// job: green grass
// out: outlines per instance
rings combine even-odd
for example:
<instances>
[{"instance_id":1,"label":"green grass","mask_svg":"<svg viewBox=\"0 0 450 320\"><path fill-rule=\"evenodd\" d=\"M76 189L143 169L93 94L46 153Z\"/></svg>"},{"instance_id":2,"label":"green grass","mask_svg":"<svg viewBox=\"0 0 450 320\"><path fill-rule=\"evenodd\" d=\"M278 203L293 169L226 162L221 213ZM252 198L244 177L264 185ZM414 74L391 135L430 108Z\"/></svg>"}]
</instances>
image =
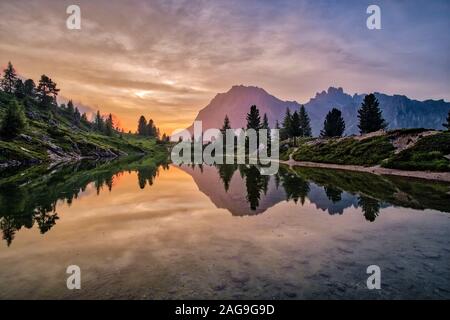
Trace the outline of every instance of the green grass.
<instances>
[{"instance_id":1,"label":"green grass","mask_svg":"<svg viewBox=\"0 0 450 320\"><path fill-rule=\"evenodd\" d=\"M394 148L387 136L369 138L359 141L350 137L348 138L323 140L314 144L302 143L293 155L293 159L299 161L308 161L324 163L370 166L378 164L383 160L391 156L394 152Z\"/></svg>"},{"instance_id":2,"label":"green grass","mask_svg":"<svg viewBox=\"0 0 450 320\"><path fill-rule=\"evenodd\" d=\"M427 136L420 139L414 146L394 155L382 163L382 167L406 170L440 171L445 172L450 171L450 160L444 157L450 154L450 132L442 132L434 135Z\"/></svg>"},{"instance_id":3,"label":"green grass","mask_svg":"<svg viewBox=\"0 0 450 320\"><path fill-rule=\"evenodd\" d=\"M311 141L301 141L297 149L293 155L293 159L297 161L306 161L322 163L349 165L371 166L380 165L384 167L403 170L414 170L444 172L450 172L450 160L444 156L450 155L450 132L439 132L433 135L421 137L421 133L425 131L424 129L403 129L391 131L381 136L377 136L360 140L350 137L338 139L318 139ZM402 136L410 136L415 135L420 139L412 146L396 154L394 146L392 142ZM292 147L281 153L281 160L287 160L294 147Z\"/></svg>"},{"instance_id":4,"label":"green grass","mask_svg":"<svg viewBox=\"0 0 450 320\"><path fill-rule=\"evenodd\" d=\"M11 140L0 139L0 163L9 165L13 162L20 162L23 167L38 163L46 163L52 161L49 153L65 156L95 158L115 155L116 156L144 154L157 156L161 154L167 155L167 146L158 142L154 138L142 137L132 134L122 134L116 133L112 136L107 136L88 128L82 123L76 127L72 124L66 110L59 108L51 110L45 110L39 107L35 101L29 98L19 100L25 107L25 112L34 114L33 118L28 117L27 126L22 133L22 136L18 136ZM0 91L0 120L3 115L7 104L15 97Z\"/></svg>"},{"instance_id":5,"label":"green grass","mask_svg":"<svg viewBox=\"0 0 450 320\"><path fill-rule=\"evenodd\" d=\"M285 145L280 145L280 151L279 156L280 160L287 161L289 160L289 155L294 152L295 148L293 147L291 147L287 144L283 144Z\"/></svg>"}]
</instances>

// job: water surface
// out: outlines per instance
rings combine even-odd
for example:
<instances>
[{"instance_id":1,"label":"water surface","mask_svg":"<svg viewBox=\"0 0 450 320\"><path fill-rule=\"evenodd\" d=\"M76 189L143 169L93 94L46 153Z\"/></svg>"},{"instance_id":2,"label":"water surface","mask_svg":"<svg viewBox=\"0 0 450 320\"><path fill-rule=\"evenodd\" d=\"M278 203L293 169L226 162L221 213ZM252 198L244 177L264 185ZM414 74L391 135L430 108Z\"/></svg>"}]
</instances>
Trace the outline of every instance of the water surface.
<instances>
[{"instance_id":1,"label":"water surface","mask_svg":"<svg viewBox=\"0 0 450 320\"><path fill-rule=\"evenodd\" d=\"M157 164L147 159L128 159L110 163L84 163L47 170L26 178L17 178L21 173L3 174L0 187L0 223L3 239L0 248L0 298L46 298L67 299L90 298L175 299L256 298L269 299L336 298L450 298L450 184L323 169L281 167L277 176L261 176L256 166L178 166ZM82 289L71 291L66 288L66 267L77 264L82 270ZM379 265L382 273L382 290L368 290L366 268L373 264Z\"/></svg>"}]
</instances>

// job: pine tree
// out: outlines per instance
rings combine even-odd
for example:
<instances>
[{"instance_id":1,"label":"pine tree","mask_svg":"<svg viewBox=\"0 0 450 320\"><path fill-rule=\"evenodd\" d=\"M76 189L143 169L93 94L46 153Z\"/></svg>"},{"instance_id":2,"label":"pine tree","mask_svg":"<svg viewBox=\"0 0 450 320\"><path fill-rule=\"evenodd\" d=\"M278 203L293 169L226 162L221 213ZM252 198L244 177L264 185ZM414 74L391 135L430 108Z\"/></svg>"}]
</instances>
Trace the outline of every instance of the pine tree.
<instances>
[{"instance_id":1,"label":"pine tree","mask_svg":"<svg viewBox=\"0 0 450 320\"><path fill-rule=\"evenodd\" d=\"M68 104L67 105L67 111L71 117L72 117L75 111L75 110L72 100L69 100Z\"/></svg>"},{"instance_id":2,"label":"pine tree","mask_svg":"<svg viewBox=\"0 0 450 320\"><path fill-rule=\"evenodd\" d=\"M59 94L57 93L61 90L56 88L56 83L51 80L48 76L44 75L42 75L37 88L37 92L41 106L44 107L49 107L53 105L56 101L56 96Z\"/></svg>"},{"instance_id":3,"label":"pine tree","mask_svg":"<svg viewBox=\"0 0 450 320\"><path fill-rule=\"evenodd\" d=\"M81 116L81 123L83 123L85 125L90 126L90 123L87 117L87 114L84 112Z\"/></svg>"},{"instance_id":4,"label":"pine tree","mask_svg":"<svg viewBox=\"0 0 450 320\"><path fill-rule=\"evenodd\" d=\"M27 79L24 83L24 89L25 95L29 97L34 98L36 94L36 86L33 80L31 79Z\"/></svg>"},{"instance_id":5,"label":"pine tree","mask_svg":"<svg viewBox=\"0 0 450 320\"><path fill-rule=\"evenodd\" d=\"M138 135L142 136L146 136L148 132L147 126L147 122L144 116L142 115L141 115L138 122L138 127L137 129Z\"/></svg>"},{"instance_id":6,"label":"pine tree","mask_svg":"<svg viewBox=\"0 0 450 320\"><path fill-rule=\"evenodd\" d=\"M446 128L447 128L448 131L450 131L450 109L447 117L447 123L442 125Z\"/></svg>"},{"instance_id":7,"label":"pine tree","mask_svg":"<svg viewBox=\"0 0 450 320\"><path fill-rule=\"evenodd\" d=\"M220 129L222 136L224 148L224 153L226 152L225 148L226 140L226 130L232 129L231 128L230 121L227 114L225 116L222 128Z\"/></svg>"},{"instance_id":8,"label":"pine tree","mask_svg":"<svg viewBox=\"0 0 450 320\"><path fill-rule=\"evenodd\" d=\"M110 113L105 122L105 134L108 136L112 136L113 134L114 129L114 125L112 117L112 114Z\"/></svg>"},{"instance_id":9,"label":"pine tree","mask_svg":"<svg viewBox=\"0 0 450 320\"><path fill-rule=\"evenodd\" d=\"M299 115L300 121L300 127L302 132L302 136L307 137L311 137L312 135L312 133L310 123L310 119L306 111L304 106L302 105L300 109Z\"/></svg>"},{"instance_id":10,"label":"pine tree","mask_svg":"<svg viewBox=\"0 0 450 320\"><path fill-rule=\"evenodd\" d=\"M147 127L147 135L151 137L156 137L157 135L157 129L154 124L154 122L151 118L148 122Z\"/></svg>"},{"instance_id":11,"label":"pine tree","mask_svg":"<svg viewBox=\"0 0 450 320\"><path fill-rule=\"evenodd\" d=\"M291 122L292 118L291 113L289 108L287 108L286 111L286 113L283 121L281 130L280 134L280 138L281 140L285 140L291 137L290 135L291 131Z\"/></svg>"},{"instance_id":12,"label":"pine tree","mask_svg":"<svg viewBox=\"0 0 450 320\"><path fill-rule=\"evenodd\" d=\"M23 81L20 79L18 79L15 84L14 95L15 93L16 98L21 99L25 97L25 89Z\"/></svg>"},{"instance_id":13,"label":"pine tree","mask_svg":"<svg viewBox=\"0 0 450 320\"><path fill-rule=\"evenodd\" d=\"M4 91L8 93L13 93L15 86L16 82L18 78L15 70L10 61L8 64L7 68L3 70L4 76L3 74L3 78L0 83L3 90Z\"/></svg>"},{"instance_id":14,"label":"pine tree","mask_svg":"<svg viewBox=\"0 0 450 320\"><path fill-rule=\"evenodd\" d=\"M358 111L359 125L360 133L363 134L373 132L384 129L388 126L382 116L382 112L379 107L379 103L374 94L370 94L365 96L364 100L361 107Z\"/></svg>"},{"instance_id":15,"label":"pine tree","mask_svg":"<svg viewBox=\"0 0 450 320\"><path fill-rule=\"evenodd\" d=\"M16 136L21 133L26 126L27 122L26 123L26 118L22 106L16 100L12 100L8 105L4 116L1 123L0 130L0 136L7 138L12 138Z\"/></svg>"},{"instance_id":16,"label":"pine tree","mask_svg":"<svg viewBox=\"0 0 450 320\"><path fill-rule=\"evenodd\" d=\"M230 121L227 115L225 115L224 122L222 127L220 131L221 131L224 136L226 135L226 130L231 129L230 122Z\"/></svg>"},{"instance_id":17,"label":"pine tree","mask_svg":"<svg viewBox=\"0 0 450 320\"><path fill-rule=\"evenodd\" d=\"M266 113L264 113L263 117L263 121L261 127L261 129L270 129L268 118Z\"/></svg>"},{"instance_id":18,"label":"pine tree","mask_svg":"<svg viewBox=\"0 0 450 320\"><path fill-rule=\"evenodd\" d=\"M280 135L281 128L280 130L280 125L278 120L276 120L274 129L278 130L278 131Z\"/></svg>"},{"instance_id":19,"label":"pine tree","mask_svg":"<svg viewBox=\"0 0 450 320\"><path fill-rule=\"evenodd\" d=\"M253 130L259 131L259 130L261 126L261 121L259 111L256 106L257 105L252 105L249 112L246 117L247 123L247 129L255 129Z\"/></svg>"},{"instance_id":20,"label":"pine tree","mask_svg":"<svg viewBox=\"0 0 450 320\"><path fill-rule=\"evenodd\" d=\"M271 142L271 130L269 124L268 118L266 114L267 113L264 113L263 120L263 122L261 126L261 129L263 129L267 130L266 136L267 142L267 146L270 150Z\"/></svg>"},{"instance_id":21,"label":"pine tree","mask_svg":"<svg viewBox=\"0 0 450 320\"><path fill-rule=\"evenodd\" d=\"M103 118L98 110L94 121L95 129L99 131L99 132L103 132L104 130L104 122Z\"/></svg>"},{"instance_id":22,"label":"pine tree","mask_svg":"<svg viewBox=\"0 0 450 320\"><path fill-rule=\"evenodd\" d=\"M324 137L341 137L343 134L345 130L345 123L340 110L333 108L327 115L325 120L324 123L324 127L322 131L321 132L321 136Z\"/></svg>"},{"instance_id":23,"label":"pine tree","mask_svg":"<svg viewBox=\"0 0 450 320\"><path fill-rule=\"evenodd\" d=\"M80 123L81 119L81 115L78 108L76 107L73 114L73 123L78 126Z\"/></svg>"},{"instance_id":24,"label":"pine tree","mask_svg":"<svg viewBox=\"0 0 450 320\"><path fill-rule=\"evenodd\" d=\"M300 119L299 115L297 111L295 111L292 115L290 126L290 137L298 137L302 136L302 130L300 124Z\"/></svg>"},{"instance_id":25,"label":"pine tree","mask_svg":"<svg viewBox=\"0 0 450 320\"><path fill-rule=\"evenodd\" d=\"M280 127L279 122L280 121L276 120L275 127L275 129L280 130Z\"/></svg>"}]
</instances>

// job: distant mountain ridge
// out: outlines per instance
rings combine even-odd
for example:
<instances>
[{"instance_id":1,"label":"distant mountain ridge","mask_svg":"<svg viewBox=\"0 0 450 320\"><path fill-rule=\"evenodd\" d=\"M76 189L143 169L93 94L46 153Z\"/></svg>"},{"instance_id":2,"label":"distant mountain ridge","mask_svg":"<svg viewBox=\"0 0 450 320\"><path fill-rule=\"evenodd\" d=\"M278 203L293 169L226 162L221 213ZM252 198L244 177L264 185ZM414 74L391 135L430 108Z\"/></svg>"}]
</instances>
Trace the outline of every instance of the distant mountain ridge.
<instances>
[{"instance_id":1,"label":"distant mountain ridge","mask_svg":"<svg viewBox=\"0 0 450 320\"><path fill-rule=\"evenodd\" d=\"M259 87L239 85L231 88L228 92L217 94L206 107L199 112L195 120L202 120L203 130L210 128L218 128L222 126L224 118L227 114L233 128L245 127L247 114L251 105L256 105L260 111L262 117L265 112L269 119L270 126L274 127L277 119L281 124L287 108L293 111L298 110L302 104L295 101L285 101L281 100ZM380 103L380 107L383 112L383 116L388 123L388 129L407 128L443 129L442 125L450 109L450 103L443 100L429 100L421 101L410 99L403 95L388 95L376 92L375 95ZM319 92L304 105L311 119L312 132L314 136L319 135L326 114L333 108L341 109L346 125L345 135L358 134L358 123L357 112L366 94L359 94L349 95L341 88L331 87L326 91Z\"/></svg>"}]
</instances>

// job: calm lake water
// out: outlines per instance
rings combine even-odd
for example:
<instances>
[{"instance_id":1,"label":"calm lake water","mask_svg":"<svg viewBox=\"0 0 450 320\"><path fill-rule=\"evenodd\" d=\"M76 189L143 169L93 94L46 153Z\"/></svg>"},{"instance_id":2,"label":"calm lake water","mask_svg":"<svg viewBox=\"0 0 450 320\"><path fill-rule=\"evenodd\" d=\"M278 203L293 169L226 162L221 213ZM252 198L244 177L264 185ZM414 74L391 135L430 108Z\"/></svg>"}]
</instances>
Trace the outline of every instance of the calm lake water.
<instances>
[{"instance_id":1,"label":"calm lake water","mask_svg":"<svg viewBox=\"0 0 450 320\"><path fill-rule=\"evenodd\" d=\"M3 174L3 183L0 187L0 223L3 239L0 248L0 298L117 299L215 299L219 298L234 299L308 299L450 298L450 185L425 181L322 169L281 167L277 176L261 176L256 167L238 166L181 166L156 164L147 159L127 159L109 163L84 163L47 170L34 176L30 173ZM66 267L77 264L81 269L82 290L68 290L66 286ZM375 264L381 268L381 290L368 290L366 268Z\"/></svg>"}]
</instances>

